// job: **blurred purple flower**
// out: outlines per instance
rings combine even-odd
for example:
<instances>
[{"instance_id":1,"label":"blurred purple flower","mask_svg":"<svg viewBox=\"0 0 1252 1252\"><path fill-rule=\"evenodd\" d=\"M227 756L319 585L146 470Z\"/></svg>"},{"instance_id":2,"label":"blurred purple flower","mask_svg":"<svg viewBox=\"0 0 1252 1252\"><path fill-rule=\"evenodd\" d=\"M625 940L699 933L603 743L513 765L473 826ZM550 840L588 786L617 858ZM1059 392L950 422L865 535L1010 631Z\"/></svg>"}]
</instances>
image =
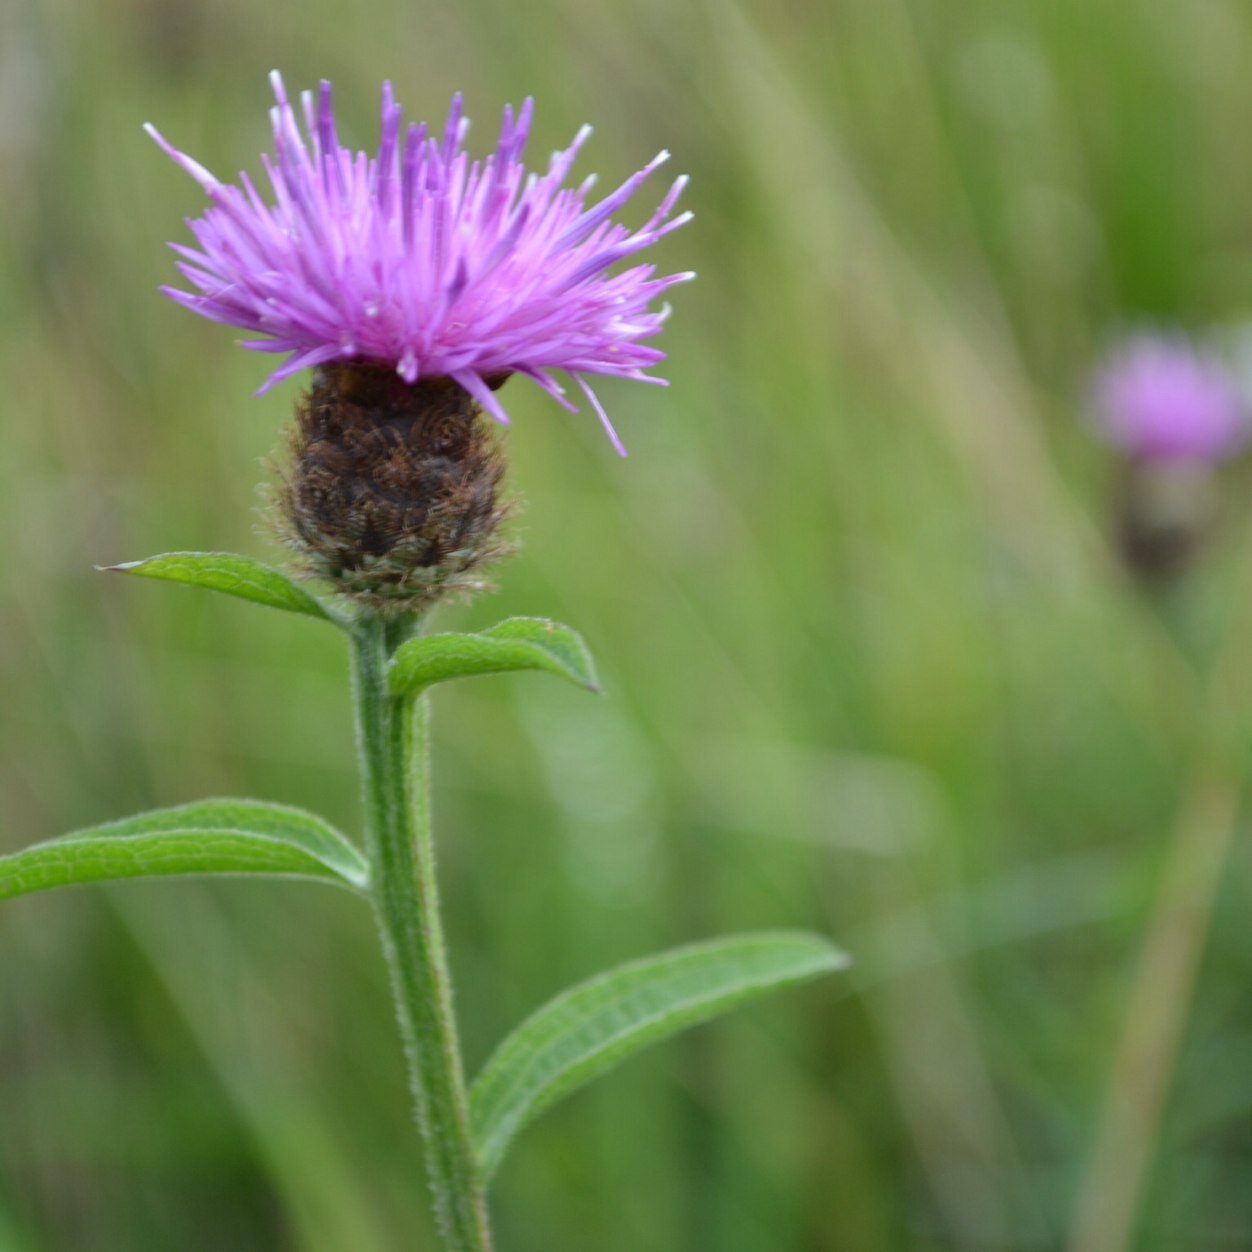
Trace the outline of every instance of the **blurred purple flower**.
<instances>
[{"instance_id":1,"label":"blurred purple flower","mask_svg":"<svg viewBox=\"0 0 1252 1252\"><path fill-rule=\"evenodd\" d=\"M1239 450L1249 436L1248 414L1236 379L1218 357L1199 351L1186 337L1140 334L1111 352L1097 375L1094 391L1100 429L1106 438L1131 455L1150 461L1219 461Z\"/></svg>"},{"instance_id":2,"label":"blurred purple flower","mask_svg":"<svg viewBox=\"0 0 1252 1252\"><path fill-rule=\"evenodd\" d=\"M200 248L171 245L181 258L179 269L198 294L162 287L165 294L201 315L264 337L242 341L251 350L289 354L260 391L302 369L340 358L390 364L408 384L431 377L451 377L503 423L508 420L492 390L510 373L523 373L571 411L575 410L551 371L560 370L578 382L615 444L622 448L585 376L607 375L665 384L643 372L666 355L643 342L658 334L668 310L647 308L665 289L694 277L689 272L654 278L655 266L642 264L609 276L609 267L643 250L692 217L671 215L687 178L678 178L646 225L634 232L610 220L669 154L663 152L601 202L584 207L594 176L575 189L561 187L591 128L583 127L566 150L554 153L545 175L527 174L521 160L534 105L528 98L517 117L506 106L496 153L471 163L461 146L469 126L456 95L441 137L412 122L401 136L401 113L388 82L382 88L381 139L375 158L339 144L328 83L301 97L307 143L276 71L270 76L278 105L271 110L276 159L263 158L274 200L267 205L245 172L238 186L223 184L190 157L174 149L150 124L146 129L172 158L201 184L212 202L201 218L187 220Z\"/></svg>"}]
</instances>

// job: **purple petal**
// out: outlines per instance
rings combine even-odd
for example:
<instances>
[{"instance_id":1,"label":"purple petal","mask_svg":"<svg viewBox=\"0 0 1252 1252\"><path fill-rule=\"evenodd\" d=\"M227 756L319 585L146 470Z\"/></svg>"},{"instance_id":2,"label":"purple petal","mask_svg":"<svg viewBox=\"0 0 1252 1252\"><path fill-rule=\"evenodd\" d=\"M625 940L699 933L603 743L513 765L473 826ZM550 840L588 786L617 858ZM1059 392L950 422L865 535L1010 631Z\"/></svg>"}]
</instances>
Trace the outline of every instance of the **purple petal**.
<instances>
[{"instance_id":1,"label":"purple petal","mask_svg":"<svg viewBox=\"0 0 1252 1252\"><path fill-rule=\"evenodd\" d=\"M374 156L344 147L336 129L330 84L300 95L296 110L278 72L273 73L273 154L262 159L271 183L264 195L245 174L229 186L147 127L164 152L202 186L211 203L190 225L197 246L178 246L179 268L191 290L164 289L171 298L200 315L247 331L246 347L288 356L265 386L329 360L352 357L390 365L406 380L452 377L501 422L509 419L484 378L515 372L527 375L560 405L574 408L550 372L557 369L575 375L617 450L622 446L586 378L597 374L660 383L643 372L665 356L644 342L659 333L665 314L652 303L690 273L657 276L651 264L618 267L691 219L673 211L687 180L675 180L644 227L632 232L612 218L664 159L663 153L596 204L584 207L595 178L573 188L563 185L591 130L585 126L538 176L521 163L533 116L533 100L503 112L496 149L482 161L473 161L462 148L468 127L458 95L436 139L423 124L404 126L389 83L380 91L380 138Z\"/></svg>"}]
</instances>

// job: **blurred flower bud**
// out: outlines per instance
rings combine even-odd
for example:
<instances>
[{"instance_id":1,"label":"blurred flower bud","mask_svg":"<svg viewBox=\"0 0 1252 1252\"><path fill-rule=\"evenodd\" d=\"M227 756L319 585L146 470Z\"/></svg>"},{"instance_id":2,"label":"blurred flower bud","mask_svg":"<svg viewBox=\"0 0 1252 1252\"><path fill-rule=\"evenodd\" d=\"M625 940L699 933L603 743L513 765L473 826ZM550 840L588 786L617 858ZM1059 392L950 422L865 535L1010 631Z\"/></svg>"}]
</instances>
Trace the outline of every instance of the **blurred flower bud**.
<instances>
[{"instance_id":1,"label":"blurred flower bud","mask_svg":"<svg viewBox=\"0 0 1252 1252\"><path fill-rule=\"evenodd\" d=\"M1213 480L1213 467L1244 448L1250 432L1249 415L1236 378L1219 356L1202 351L1183 335L1140 334L1112 351L1099 371L1094 388L1097 428L1102 436L1125 455L1118 527L1122 555L1134 571L1148 577L1172 577L1184 570L1202 546L1215 518L1217 497Z\"/></svg>"},{"instance_id":2,"label":"blurred flower bud","mask_svg":"<svg viewBox=\"0 0 1252 1252\"><path fill-rule=\"evenodd\" d=\"M1185 336L1144 335L1128 341L1109 355L1096 378L1095 391L1099 428L1105 438L1131 457L1149 461L1195 461L1213 465L1243 448L1250 433L1248 415L1236 378L1219 357L1199 351Z\"/></svg>"}]
</instances>

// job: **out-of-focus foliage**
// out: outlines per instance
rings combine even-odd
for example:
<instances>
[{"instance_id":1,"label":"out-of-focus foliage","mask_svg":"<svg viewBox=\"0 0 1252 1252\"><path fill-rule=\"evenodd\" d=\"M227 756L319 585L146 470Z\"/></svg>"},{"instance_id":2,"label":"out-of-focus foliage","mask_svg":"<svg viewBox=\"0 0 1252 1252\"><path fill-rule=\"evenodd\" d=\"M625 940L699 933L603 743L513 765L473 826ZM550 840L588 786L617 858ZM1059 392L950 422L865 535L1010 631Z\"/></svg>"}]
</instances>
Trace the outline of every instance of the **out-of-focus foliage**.
<instances>
[{"instance_id":1,"label":"out-of-focus foliage","mask_svg":"<svg viewBox=\"0 0 1252 1252\"><path fill-rule=\"evenodd\" d=\"M485 144L504 102L536 94L538 154L595 121L587 163L609 185L667 146L690 175L696 222L665 243L662 267L698 269L667 330L669 391L606 384L602 394L632 455L620 462L590 413L576 419L519 385L507 436L524 545L490 600L440 613L439 630L476 630L506 615L554 615L582 632L600 664L606 698L510 676L435 691L436 813L468 1063L475 1071L507 1029L561 987L615 962L730 929L814 927L856 954L852 994L820 981L642 1057L536 1122L500 1172L495 1206L502 1248L625 1252L1056 1248L1070 1222L1160 861L1195 771L1203 668L1232 610L1248 536L1245 484L1231 467L1223 539L1167 602L1148 603L1109 556L1107 454L1083 433L1079 403L1105 328L1124 319L1234 322L1252 305L1252 16L1234 0L779 0L336 3L17 0L0 13L0 534L0 851L144 808L223 794L258 795L359 824L342 641L322 624L91 571L147 552L213 548L278 560L255 490L291 410L294 385L254 400L266 363L155 294L201 193L140 132L145 119L222 175L259 167L271 66L294 87L334 80L343 135L371 145L382 77L412 113L438 117L459 88ZM0 1246L7 1250L394 1249L432 1246L396 1033L368 914L347 894L241 882L142 884L14 901L0 911ZM1148 1187L1137 1247L1239 1247L1252 1225L1248 854L1240 837L1228 869Z\"/></svg>"}]
</instances>

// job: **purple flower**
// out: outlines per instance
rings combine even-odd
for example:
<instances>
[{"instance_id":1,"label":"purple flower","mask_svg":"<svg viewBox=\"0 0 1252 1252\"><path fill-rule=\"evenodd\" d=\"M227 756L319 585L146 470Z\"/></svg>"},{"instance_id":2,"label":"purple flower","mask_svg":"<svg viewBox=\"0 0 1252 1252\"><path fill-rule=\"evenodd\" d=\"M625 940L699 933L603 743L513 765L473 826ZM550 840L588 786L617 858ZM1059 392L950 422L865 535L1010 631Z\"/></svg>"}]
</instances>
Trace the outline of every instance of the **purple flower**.
<instances>
[{"instance_id":1,"label":"purple flower","mask_svg":"<svg viewBox=\"0 0 1252 1252\"><path fill-rule=\"evenodd\" d=\"M584 126L567 149L554 154L544 175L527 174L521 160L534 105L528 98L516 118L506 106L496 152L472 163L461 147L469 126L457 94L441 136L411 122L404 132L389 82L382 89L380 144L376 157L347 149L337 139L329 82L301 98L307 141L276 71L270 76L278 105L271 110L276 156L262 158L273 190L268 204L245 172L236 186L222 183L191 158L175 149L150 125L146 128L164 150L202 185L212 203L200 218L188 221L199 248L171 245L182 259L178 267L195 292L161 288L170 298L204 316L262 337L243 341L245 348L288 355L260 390L309 367L344 358L387 364L411 385L420 378L450 377L502 422L509 421L493 392L505 375L523 373L571 411L576 411L551 371L559 370L578 382L619 452L623 449L586 377L599 374L665 384L644 372L666 355L645 342L659 333L668 310L648 308L668 288L695 276L684 272L655 278L655 265L638 264L612 275L608 271L691 219L690 212L671 216L687 178L676 180L647 224L635 232L610 220L668 155L665 151L605 198L587 208L593 177L575 189L562 186L591 129Z\"/></svg>"},{"instance_id":2,"label":"purple flower","mask_svg":"<svg viewBox=\"0 0 1252 1252\"><path fill-rule=\"evenodd\" d=\"M1217 357L1200 352L1186 337L1142 334L1126 342L1110 355L1099 372L1094 389L1101 431L1110 441L1132 455L1146 460L1218 462L1236 452L1248 438L1248 417L1236 380Z\"/></svg>"}]
</instances>

